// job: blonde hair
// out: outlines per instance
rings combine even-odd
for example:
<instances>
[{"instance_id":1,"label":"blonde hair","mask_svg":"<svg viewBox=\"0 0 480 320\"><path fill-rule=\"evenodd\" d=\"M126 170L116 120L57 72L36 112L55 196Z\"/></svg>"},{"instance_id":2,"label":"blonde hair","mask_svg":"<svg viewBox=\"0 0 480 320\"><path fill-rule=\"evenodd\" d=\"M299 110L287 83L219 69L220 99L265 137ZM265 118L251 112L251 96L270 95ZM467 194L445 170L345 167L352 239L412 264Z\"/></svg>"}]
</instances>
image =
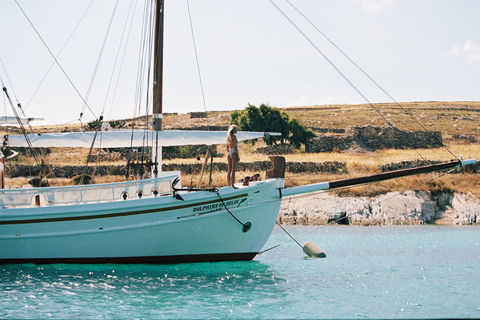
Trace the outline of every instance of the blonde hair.
<instances>
[{"instance_id":1,"label":"blonde hair","mask_svg":"<svg viewBox=\"0 0 480 320\"><path fill-rule=\"evenodd\" d=\"M234 124L232 124L231 126L230 124L228 131L228 135L232 134L232 131L236 129L238 132L238 126Z\"/></svg>"},{"instance_id":2,"label":"blonde hair","mask_svg":"<svg viewBox=\"0 0 480 320\"><path fill-rule=\"evenodd\" d=\"M234 130L238 131L238 126L234 124L233 124L229 126L227 137L227 141L231 141L232 139L233 132Z\"/></svg>"}]
</instances>

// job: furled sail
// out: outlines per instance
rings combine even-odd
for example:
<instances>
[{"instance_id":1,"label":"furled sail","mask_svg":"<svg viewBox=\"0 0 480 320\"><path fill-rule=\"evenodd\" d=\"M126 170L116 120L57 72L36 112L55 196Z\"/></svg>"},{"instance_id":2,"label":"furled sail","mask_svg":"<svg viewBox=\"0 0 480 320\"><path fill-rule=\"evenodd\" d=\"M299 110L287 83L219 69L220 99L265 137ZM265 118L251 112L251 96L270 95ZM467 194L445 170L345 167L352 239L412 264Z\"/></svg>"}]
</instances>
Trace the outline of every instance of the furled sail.
<instances>
[{"instance_id":1,"label":"furled sail","mask_svg":"<svg viewBox=\"0 0 480 320\"><path fill-rule=\"evenodd\" d=\"M133 135L131 130L120 130L116 131L102 131L97 133L94 146L96 148L122 148L147 146L154 141L155 135L159 134L158 141L161 146L204 145L214 145L225 144L227 131L160 131L134 132ZM28 137L33 147L79 147L90 148L96 132L70 132L68 133L29 134ZM248 132L241 131L236 134L239 141L251 140L261 138L271 134L277 136L281 133ZM8 146L13 147L28 147L24 135L8 135Z\"/></svg>"},{"instance_id":2,"label":"furled sail","mask_svg":"<svg viewBox=\"0 0 480 320\"><path fill-rule=\"evenodd\" d=\"M29 123L34 120L46 120L43 118L17 118L13 116L1 116L0 119L0 126L11 126L9 125L17 126L19 125L19 121L23 124L21 125L25 125Z\"/></svg>"}]
</instances>

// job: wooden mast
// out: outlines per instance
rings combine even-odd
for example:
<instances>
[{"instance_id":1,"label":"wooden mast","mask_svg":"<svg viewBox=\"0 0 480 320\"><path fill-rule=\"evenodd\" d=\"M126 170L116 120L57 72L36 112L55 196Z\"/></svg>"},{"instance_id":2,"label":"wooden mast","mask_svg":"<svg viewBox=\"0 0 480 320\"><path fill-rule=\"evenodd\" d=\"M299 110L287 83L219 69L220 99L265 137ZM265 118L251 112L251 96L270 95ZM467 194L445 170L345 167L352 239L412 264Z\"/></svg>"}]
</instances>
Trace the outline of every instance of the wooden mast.
<instances>
[{"instance_id":1,"label":"wooden mast","mask_svg":"<svg viewBox=\"0 0 480 320\"><path fill-rule=\"evenodd\" d=\"M153 88L153 110L154 130L157 132L162 130L162 120L163 80L163 51L164 17L164 0L156 0L155 17L154 48L154 65ZM155 158L153 172L154 177L157 177L158 172L161 171L162 148L158 144L158 134L157 134L155 144Z\"/></svg>"}]
</instances>

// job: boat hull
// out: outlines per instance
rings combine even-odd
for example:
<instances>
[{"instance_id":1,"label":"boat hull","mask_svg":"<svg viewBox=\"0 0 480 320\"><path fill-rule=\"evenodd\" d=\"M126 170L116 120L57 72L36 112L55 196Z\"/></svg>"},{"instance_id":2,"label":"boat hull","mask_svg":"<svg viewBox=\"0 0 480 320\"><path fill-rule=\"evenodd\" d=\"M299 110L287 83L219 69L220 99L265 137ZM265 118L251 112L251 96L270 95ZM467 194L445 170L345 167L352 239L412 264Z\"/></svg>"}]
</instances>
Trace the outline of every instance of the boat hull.
<instances>
[{"instance_id":1,"label":"boat hull","mask_svg":"<svg viewBox=\"0 0 480 320\"><path fill-rule=\"evenodd\" d=\"M279 211L281 200L278 196L278 189L283 187L283 179L270 179L235 191L232 187L220 188L218 192L208 191L185 193L181 195L184 200L179 200L171 195L105 203L92 203L84 204L2 209L0 217L0 263L172 263L217 261L250 260L260 251L271 233ZM244 233L242 223L251 222L252 228Z\"/></svg>"}]
</instances>

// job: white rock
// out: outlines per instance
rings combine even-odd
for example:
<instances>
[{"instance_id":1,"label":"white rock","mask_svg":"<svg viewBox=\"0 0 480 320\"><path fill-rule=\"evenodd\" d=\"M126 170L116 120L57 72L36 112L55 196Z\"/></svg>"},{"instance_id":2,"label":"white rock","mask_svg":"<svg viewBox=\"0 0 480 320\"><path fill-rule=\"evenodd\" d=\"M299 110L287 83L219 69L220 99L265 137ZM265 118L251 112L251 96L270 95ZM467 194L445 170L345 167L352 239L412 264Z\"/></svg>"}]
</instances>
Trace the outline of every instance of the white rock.
<instances>
[{"instance_id":1,"label":"white rock","mask_svg":"<svg viewBox=\"0 0 480 320\"><path fill-rule=\"evenodd\" d=\"M400 224L422 224L426 222L435 221L440 218L442 223L463 224L471 224L480 223L480 200L476 199L471 195L459 194L453 195L446 193L433 197L427 192L418 192L408 191L404 193L394 192L372 198L358 197L338 197L327 193L323 193L297 198L288 198L283 200L278 221L285 224L299 224L320 225L333 222L344 223L348 219L348 224L363 225Z\"/></svg>"}]
</instances>

